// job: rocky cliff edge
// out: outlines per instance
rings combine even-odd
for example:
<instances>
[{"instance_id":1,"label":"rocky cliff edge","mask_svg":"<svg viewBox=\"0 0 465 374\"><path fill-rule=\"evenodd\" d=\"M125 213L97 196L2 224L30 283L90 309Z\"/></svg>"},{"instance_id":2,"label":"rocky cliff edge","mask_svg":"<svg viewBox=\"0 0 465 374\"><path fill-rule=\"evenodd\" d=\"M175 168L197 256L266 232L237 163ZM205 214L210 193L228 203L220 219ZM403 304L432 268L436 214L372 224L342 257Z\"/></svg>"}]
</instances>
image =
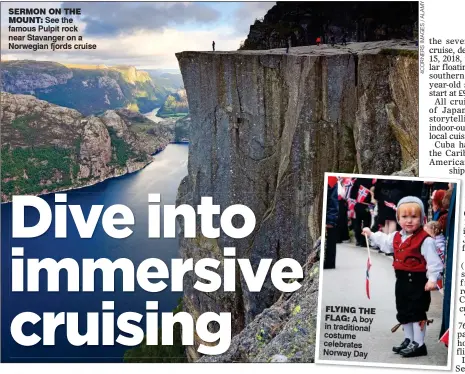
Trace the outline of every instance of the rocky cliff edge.
<instances>
[{"instance_id":1,"label":"rocky cliff edge","mask_svg":"<svg viewBox=\"0 0 465 374\"><path fill-rule=\"evenodd\" d=\"M320 236L322 209L324 173L329 171L392 174L418 159L418 54L416 45L407 41L385 41L381 42L355 43L333 47L326 45L291 48L288 54L285 49L226 52L182 52L177 54L188 98L192 123L189 156L188 175L180 185L177 202L197 206L201 196L210 196L223 209L234 204L244 204L252 209L257 219L255 231L247 238L234 240L222 234L219 239L208 239L200 235L194 239L180 239L182 258L213 257L221 261L224 247L236 247L236 258L249 258L255 271L260 259L291 257L304 264L313 251L314 241ZM183 308L194 316L208 311L232 313L232 334L236 335L256 322L255 318L281 297L268 277L260 294L249 292L243 279L237 276L236 293L219 292L208 294L194 291L195 278L185 276ZM313 303L309 303L300 311L308 316L316 316L316 297ZM194 346L187 350L190 361L199 359ZM268 361L258 353L250 355L250 360ZM238 356L229 351L223 357L226 361ZM242 361L247 361L247 352L240 355ZM306 354L302 361L311 359L312 355ZM214 227L220 227L217 219Z\"/></svg>"}]
</instances>

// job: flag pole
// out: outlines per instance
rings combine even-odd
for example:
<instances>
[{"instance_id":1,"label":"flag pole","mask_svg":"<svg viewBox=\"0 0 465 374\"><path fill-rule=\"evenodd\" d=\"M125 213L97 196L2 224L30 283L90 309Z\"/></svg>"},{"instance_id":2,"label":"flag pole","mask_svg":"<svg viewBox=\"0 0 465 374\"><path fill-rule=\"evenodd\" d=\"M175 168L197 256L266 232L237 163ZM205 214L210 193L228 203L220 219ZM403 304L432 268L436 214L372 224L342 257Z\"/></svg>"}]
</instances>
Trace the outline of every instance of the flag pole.
<instances>
[{"instance_id":1,"label":"flag pole","mask_svg":"<svg viewBox=\"0 0 465 374\"><path fill-rule=\"evenodd\" d=\"M368 256L368 258L371 264L370 250L369 243L369 241L368 236L365 235L367 248Z\"/></svg>"},{"instance_id":2,"label":"flag pole","mask_svg":"<svg viewBox=\"0 0 465 374\"><path fill-rule=\"evenodd\" d=\"M369 244L368 237L365 235L367 246L368 257L367 261L366 280L366 294L368 298L369 300L370 298L370 292L369 277L369 273L371 266L371 258Z\"/></svg>"}]
</instances>

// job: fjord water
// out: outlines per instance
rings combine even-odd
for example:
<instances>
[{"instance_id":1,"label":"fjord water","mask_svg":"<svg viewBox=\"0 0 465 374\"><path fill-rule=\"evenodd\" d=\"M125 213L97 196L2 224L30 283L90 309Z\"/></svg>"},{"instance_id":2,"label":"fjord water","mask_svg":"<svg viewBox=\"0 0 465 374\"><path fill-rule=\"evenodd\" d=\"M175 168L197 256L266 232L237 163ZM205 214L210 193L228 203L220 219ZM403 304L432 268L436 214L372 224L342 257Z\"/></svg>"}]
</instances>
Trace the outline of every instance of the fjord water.
<instances>
[{"instance_id":1,"label":"fjord water","mask_svg":"<svg viewBox=\"0 0 465 374\"><path fill-rule=\"evenodd\" d=\"M62 325L56 329L55 346L45 346L42 341L32 347L23 347L14 341L10 333L11 322L16 315L25 311L37 313L41 317L44 312L79 312L79 333L86 334L87 312L102 312L102 301L115 301L115 320L119 314L130 311L145 315L145 301L158 301L158 312L170 312L176 307L182 294L170 292L169 287L160 293L149 293L140 288L135 280L135 292L122 292L122 270L115 271L115 292L102 292L102 274L96 270L95 281L95 292L68 292L66 271L60 271L60 292L47 292L46 271L40 271L40 292L11 292L11 247L24 247L24 258L52 258L58 261L63 258L73 258L81 265L83 258L107 258L114 261L120 258L129 258L136 268L146 258L160 258L170 267L170 259L179 257L179 239L148 239L148 193L161 193L161 205L175 204L178 185L187 172L188 145L170 144L164 151L154 156L154 161L139 172L107 180L91 187L67 191L67 204L80 205L86 218L92 205L104 205L104 210L113 204L124 204L132 210L135 218L135 225L131 227L133 234L125 239L115 239L108 236L103 229L100 218L92 239L81 239L68 209L67 224L67 238L54 238L54 220L47 232L38 238L26 239L12 239L12 204L2 204L1 209L1 259L2 327L1 336L2 362L121 362L124 352L131 348L117 344L113 346L71 346L66 337L66 327ZM42 321L34 325L28 323L23 326L24 335L36 334L42 336ZM25 217L26 225L31 226L38 222L40 216L34 208L27 208ZM41 196L54 212L54 194ZM120 332L115 325L115 340ZM145 317L140 324L145 330Z\"/></svg>"}]
</instances>

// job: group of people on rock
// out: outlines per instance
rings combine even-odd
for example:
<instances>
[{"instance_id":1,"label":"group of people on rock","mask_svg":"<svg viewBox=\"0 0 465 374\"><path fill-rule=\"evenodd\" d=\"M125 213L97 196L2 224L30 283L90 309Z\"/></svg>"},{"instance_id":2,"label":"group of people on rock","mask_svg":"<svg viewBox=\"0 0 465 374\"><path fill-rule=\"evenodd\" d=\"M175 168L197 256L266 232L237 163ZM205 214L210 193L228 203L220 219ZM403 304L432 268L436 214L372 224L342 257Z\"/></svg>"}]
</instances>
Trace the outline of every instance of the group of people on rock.
<instances>
[{"instance_id":1,"label":"group of people on rock","mask_svg":"<svg viewBox=\"0 0 465 374\"><path fill-rule=\"evenodd\" d=\"M291 37L286 38L286 54L288 54L292 43L291 41ZM347 34L343 34L342 38L341 39L341 45L346 47L347 43ZM319 46L321 45L323 41L321 36L319 36L315 39L315 43L318 47ZM329 37L330 44L334 47L336 43L335 36L333 35ZM213 49L214 51L214 47L213 45Z\"/></svg>"},{"instance_id":2,"label":"group of people on rock","mask_svg":"<svg viewBox=\"0 0 465 374\"><path fill-rule=\"evenodd\" d=\"M404 357L414 357L426 355L425 333L428 320L426 315L431 301L430 291L445 289L443 307L442 334L449 328L450 296L455 218L455 184L446 183L385 179L338 177L331 176L328 181L326 223L326 245L324 263L324 269L334 269L336 265L336 244L350 239L349 230L353 230L356 246L366 247L368 242L371 248L377 248L379 252L393 257L393 264L396 278L395 293L396 299L397 319L404 332L404 339L400 345L393 347L393 352Z\"/></svg>"},{"instance_id":3,"label":"group of people on rock","mask_svg":"<svg viewBox=\"0 0 465 374\"><path fill-rule=\"evenodd\" d=\"M341 38L341 45L345 46L346 44L347 46L347 35L345 32ZM336 44L336 39L334 35L330 35L332 36L329 36L329 41L332 47L333 46ZM320 36L319 35L316 39L316 44L318 47L321 43L322 45L322 37ZM328 36L327 39L328 41Z\"/></svg>"}]
</instances>

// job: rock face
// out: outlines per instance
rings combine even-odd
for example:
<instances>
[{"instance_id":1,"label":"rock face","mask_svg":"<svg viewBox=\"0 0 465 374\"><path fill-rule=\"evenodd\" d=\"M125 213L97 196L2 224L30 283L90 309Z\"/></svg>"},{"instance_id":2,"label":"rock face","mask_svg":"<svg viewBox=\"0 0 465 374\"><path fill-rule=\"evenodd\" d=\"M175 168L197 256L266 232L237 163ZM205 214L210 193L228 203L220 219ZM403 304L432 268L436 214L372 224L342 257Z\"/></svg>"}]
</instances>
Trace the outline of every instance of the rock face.
<instances>
[{"instance_id":1,"label":"rock face","mask_svg":"<svg viewBox=\"0 0 465 374\"><path fill-rule=\"evenodd\" d=\"M400 44L388 41L373 43L355 43L343 48L309 47L292 48L288 55L282 50L226 52L184 52L177 54L189 100L191 123L188 175L180 185L177 202L197 206L201 196L213 196L213 202L223 209L234 204L243 204L251 208L257 221L254 232L245 239L232 239L222 233L219 239L208 239L200 235L194 239L182 238L180 242L182 257L197 259L209 257L223 260L223 247L236 247L236 258L249 258L255 270L261 258L277 259L291 257L304 264L320 234L324 175L328 171L391 174L418 157L416 147L409 155L402 149L418 141L418 107L401 98L401 92L417 86L417 54L414 46L406 42ZM209 294L197 292L192 287L197 279L185 276L184 309L195 316L207 311L228 311L232 313L233 336L250 325L256 316L275 302L279 296L268 277L260 294L249 292L244 280L238 276L235 293L218 292ZM198 359L195 348L190 348L187 354L192 361ZM264 359L257 353L255 360ZM213 226L220 227L218 219Z\"/></svg>"},{"instance_id":2,"label":"rock face","mask_svg":"<svg viewBox=\"0 0 465 374\"><path fill-rule=\"evenodd\" d=\"M27 95L15 95L1 92L2 168L2 201L8 201L12 194L39 194L78 187L93 184L108 178L139 170L151 161L150 154L166 146L173 139L173 133L158 132L156 137L147 133L147 129L159 126L146 118L143 125L136 121L132 121L123 115L121 117L114 111L107 111L100 117L93 116L85 117L75 110L54 105Z\"/></svg>"},{"instance_id":3,"label":"rock face","mask_svg":"<svg viewBox=\"0 0 465 374\"><path fill-rule=\"evenodd\" d=\"M262 20L256 20L251 27L247 38L240 49L261 49L282 48L286 46L286 42L289 38L292 46L301 46L315 44L316 38L321 37L323 43L329 43L333 36L336 43L340 43L345 35L347 42L360 42L396 39L415 39L417 32L418 10L418 2L403 2L394 4L387 2L382 3L364 2L284 2L279 2L269 10Z\"/></svg>"},{"instance_id":4,"label":"rock face","mask_svg":"<svg viewBox=\"0 0 465 374\"><path fill-rule=\"evenodd\" d=\"M17 94L29 94L58 105L75 109L86 115L97 114L109 109L123 108L127 107L144 113L162 105L168 95L175 90L159 86L154 83L147 72L139 71L133 66L117 66L113 67L85 65L64 65L53 62L20 60L0 63L1 71L0 90Z\"/></svg>"},{"instance_id":5,"label":"rock face","mask_svg":"<svg viewBox=\"0 0 465 374\"><path fill-rule=\"evenodd\" d=\"M301 288L292 294L283 293L276 303L262 312L236 336L232 339L230 347L225 354L214 356L203 356L198 362L314 362L314 356L316 340L317 310L318 296L320 241L317 241L309 258L304 266L304 278Z\"/></svg>"}]
</instances>

